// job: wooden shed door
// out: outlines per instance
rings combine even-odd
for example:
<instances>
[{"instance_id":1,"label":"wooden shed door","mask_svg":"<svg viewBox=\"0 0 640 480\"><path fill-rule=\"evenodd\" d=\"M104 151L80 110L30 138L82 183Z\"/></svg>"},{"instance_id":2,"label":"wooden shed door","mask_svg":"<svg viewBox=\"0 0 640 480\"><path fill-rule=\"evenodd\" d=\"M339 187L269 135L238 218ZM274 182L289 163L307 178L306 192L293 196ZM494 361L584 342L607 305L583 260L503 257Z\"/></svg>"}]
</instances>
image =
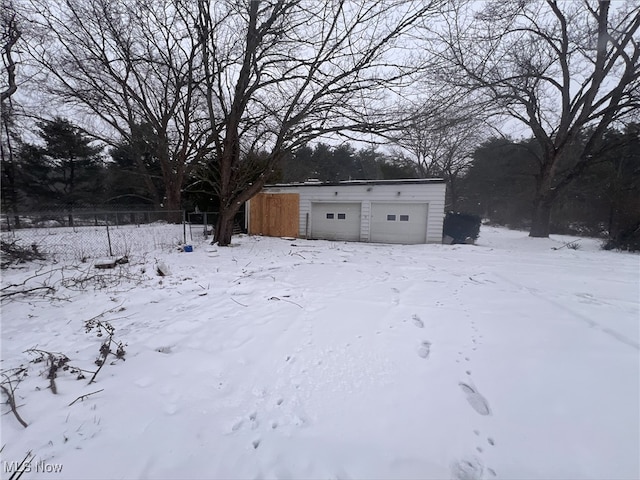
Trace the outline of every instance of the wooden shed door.
<instances>
[{"instance_id":1,"label":"wooden shed door","mask_svg":"<svg viewBox=\"0 0 640 480\"><path fill-rule=\"evenodd\" d=\"M269 236L288 237L297 237L299 233L299 194L295 193L276 193L272 194L266 193L260 193L250 200L249 234L253 234Z\"/></svg>"}]
</instances>

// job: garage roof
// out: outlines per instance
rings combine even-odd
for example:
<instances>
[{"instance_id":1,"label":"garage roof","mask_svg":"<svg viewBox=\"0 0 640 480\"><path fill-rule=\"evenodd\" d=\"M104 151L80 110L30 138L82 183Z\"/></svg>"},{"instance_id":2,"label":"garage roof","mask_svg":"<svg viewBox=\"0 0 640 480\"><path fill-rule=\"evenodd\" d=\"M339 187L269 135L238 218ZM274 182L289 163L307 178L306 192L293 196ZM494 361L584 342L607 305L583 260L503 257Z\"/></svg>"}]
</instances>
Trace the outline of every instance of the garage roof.
<instances>
[{"instance_id":1,"label":"garage roof","mask_svg":"<svg viewBox=\"0 0 640 480\"><path fill-rule=\"evenodd\" d=\"M369 185L392 185L415 184L442 183L446 181L441 178L429 178L425 179L407 179L385 180L354 180L334 182L330 182L310 181L298 183L274 184L265 185L266 188L271 187L306 187L329 186Z\"/></svg>"}]
</instances>

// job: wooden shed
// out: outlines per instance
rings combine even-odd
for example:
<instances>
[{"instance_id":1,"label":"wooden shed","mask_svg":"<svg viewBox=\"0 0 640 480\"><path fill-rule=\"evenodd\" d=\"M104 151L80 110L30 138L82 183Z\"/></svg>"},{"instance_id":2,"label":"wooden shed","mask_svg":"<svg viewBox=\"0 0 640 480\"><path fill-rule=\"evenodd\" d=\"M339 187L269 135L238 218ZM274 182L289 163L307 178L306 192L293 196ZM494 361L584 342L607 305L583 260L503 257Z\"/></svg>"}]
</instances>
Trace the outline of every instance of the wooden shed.
<instances>
[{"instance_id":1,"label":"wooden shed","mask_svg":"<svg viewBox=\"0 0 640 480\"><path fill-rule=\"evenodd\" d=\"M251 199L247 206L247 225L249 234L349 241L410 244L429 243L441 243L444 213L445 192L446 186L443 179L409 179L405 180L368 180L327 183L312 182L293 184L280 184L266 186L261 193Z\"/></svg>"}]
</instances>

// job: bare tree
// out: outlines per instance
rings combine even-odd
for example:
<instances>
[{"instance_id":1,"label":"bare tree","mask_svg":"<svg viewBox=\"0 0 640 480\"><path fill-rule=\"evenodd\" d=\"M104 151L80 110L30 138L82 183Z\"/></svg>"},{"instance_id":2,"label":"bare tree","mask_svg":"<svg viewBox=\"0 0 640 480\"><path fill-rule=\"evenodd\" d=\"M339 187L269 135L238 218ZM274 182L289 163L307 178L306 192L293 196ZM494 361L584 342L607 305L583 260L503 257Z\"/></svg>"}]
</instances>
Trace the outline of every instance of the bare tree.
<instances>
[{"instance_id":1,"label":"bare tree","mask_svg":"<svg viewBox=\"0 0 640 480\"><path fill-rule=\"evenodd\" d=\"M4 102L8 100L17 91L16 72L16 62L14 56L14 49L22 34L18 24L17 13L11 0L3 0L0 15L1 40L2 58L6 76L3 75L2 82L2 89L0 92L0 100L4 108Z\"/></svg>"},{"instance_id":2,"label":"bare tree","mask_svg":"<svg viewBox=\"0 0 640 480\"><path fill-rule=\"evenodd\" d=\"M548 237L552 207L559 193L597 158L607 127L640 106L640 43L638 37L640 22L640 5L636 2L617 2L612 6L608 0L489 2L478 11L478 3L465 1L456 2L453 14L447 18L445 30L438 35L432 50L440 55L440 79L451 84L482 92L493 104L498 112L520 121L529 128L540 148L530 237Z\"/></svg>"},{"instance_id":3,"label":"bare tree","mask_svg":"<svg viewBox=\"0 0 640 480\"><path fill-rule=\"evenodd\" d=\"M3 64L3 74L0 82L0 119L1 123L0 142L0 158L2 169L2 204L14 211L16 226L21 225L17 214L18 194L17 190L14 145L14 134L12 133L13 109L11 98L17 91L15 48L22 35L18 20L18 15L12 0L2 0L2 5L0 13L0 45Z\"/></svg>"},{"instance_id":4,"label":"bare tree","mask_svg":"<svg viewBox=\"0 0 640 480\"><path fill-rule=\"evenodd\" d=\"M206 72L203 84L213 141L211 182L220 200L220 212L213 240L220 245L228 245L231 239L234 217L243 203L259 192L275 166L283 156L317 137L331 133L349 136L349 132L380 132L399 126L397 112L393 111L394 95L411 86L412 75L421 67L410 53L416 42L411 35L416 23L437 12L441 0L422 1L264 0L219 0L215 2L197 0L197 22L204 47L203 58Z\"/></svg>"},{"instance_id":5,"label":"bare tree","mask_svg":"<svg viewBox=\"0 0 640 480\"><path fill-rule=\"evenodd\" d=\"M154 139L147 143L161 167L165 192L158 192L143 160L143 151L136 156L137 165L152 196L167 209L174 211L180 209L182 187L193 166L206 155L209 135L202 113L206 113L198 88L202 77L200 40L178 2L161 0L66 0L62 2L50 0L29 0L33 11L31 21L37 23L48 34L47 41L32 45L32 55L48 74L46 81L47 91L62 101L65 108L86 113L98 120L92 125L85 121L84 128L96 137L114 146L123 141L133 147L145 142L140 137L141 125L152 128Z\"/></svg>"},{"instance_id":6,"label":"bare tree","mask_svg":"<svg viewBox=\"0 0 640 480\"><path fill-rule=\"evenodd\" d=\"M400 148L395 151L396 156L414 162L421 178L442 177L447 183L448 209L457 210L459 197L458 188L458 181L472 161L472 154L486 137L487 128L478 110L478 106L470 104L463 105L458 102L447 102L443 99L436 102L432 99L415 113L407 115L410 120L400 132L392 136L393 142ZM435 103L437 105L426 106Z\"/></svg>"}]
</instances>

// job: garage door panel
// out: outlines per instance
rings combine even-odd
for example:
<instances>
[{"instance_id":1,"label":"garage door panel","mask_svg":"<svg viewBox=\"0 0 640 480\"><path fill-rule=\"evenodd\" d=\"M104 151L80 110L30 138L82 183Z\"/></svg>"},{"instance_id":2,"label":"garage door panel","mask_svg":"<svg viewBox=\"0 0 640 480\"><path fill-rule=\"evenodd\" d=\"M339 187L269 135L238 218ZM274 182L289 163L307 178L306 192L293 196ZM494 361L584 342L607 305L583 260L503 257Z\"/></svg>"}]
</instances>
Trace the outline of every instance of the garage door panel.
<instances>
[{"instance_id":1,"label":"garage door panel","mask_svg":"<svg viewBox=\"0 0 640 480\"><path fill-rule=\"evenodd\" d=\"M428 210L428 204L424 203L420 204L402 203L372 203L371 208L371 217L370 238L371 242L414 244L426 242L426 234Z\"/></svg>"},{"instance_id":2,"label":"garage door panel","mask_svg":"<svg viewBox=\"0 0 640 480\"><path fill-rule=\"evenodd\" d=\"M311 237L318 239L356 241L360 241L361 209L361 203L343 203L313 202L311 208Z\"/></svg>"}]
</instances>

